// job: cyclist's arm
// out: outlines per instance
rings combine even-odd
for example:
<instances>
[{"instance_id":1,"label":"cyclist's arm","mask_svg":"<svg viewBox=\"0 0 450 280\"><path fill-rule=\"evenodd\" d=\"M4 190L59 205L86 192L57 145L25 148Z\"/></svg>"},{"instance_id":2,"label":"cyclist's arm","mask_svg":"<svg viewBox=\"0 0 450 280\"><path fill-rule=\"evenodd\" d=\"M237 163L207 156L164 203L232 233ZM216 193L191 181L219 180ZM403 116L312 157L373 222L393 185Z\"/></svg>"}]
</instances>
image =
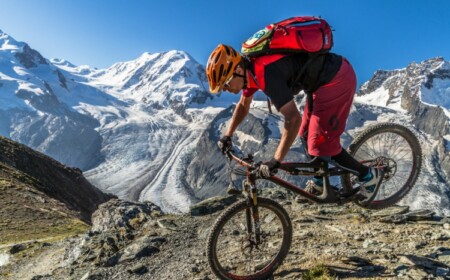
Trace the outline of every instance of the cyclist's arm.
<instances>
[{"instance_id":1,"label":"cyclist's arm","mask_svg":"<svg viewBox=\"0 0 450 280\"><path fill-rule=\"evenodd\" d=\"M230 122L228 126L228 128L225 134L225 136L232 136L236 129L246 116L248 114L253 97L254 96L245 97L247 96L241 95L241 97L238 103L237 104Z\"/></svg>"},{"instance_id":2,"label":"cyclist's arm","mask_svg":"<svg viewBox=\"0 0 450 280\"><path fill-rule=\"evenodd\" d=\"M293 77L297 77L297 72L298 68L296 56L286 56L266 66L264 70L265 84L264 92L271 100L277 109L284 117L284 127L282 131L281 139L277 149L274 155L274 159L281 162L285 157L296 138L301 124L301 116L293 99L294 94L289 81L291 81Z\"/></svg>"},{"instance_id":3,"label":"cyclist's arm","mask_svg":"<svg viewBox=\"0 0 450 280\"><path fill-rule=\"evenodd\" d=\"M293 100L291 100L280 108L280 111L283 115L285 120L284 123L284 128L282 132L281 140L275 153L274 158L279 161L282 161L288 152L291 146L295 140L297 136L300 127L301 121L301 116L295 103Z\"/></svg>"}]
</instances>

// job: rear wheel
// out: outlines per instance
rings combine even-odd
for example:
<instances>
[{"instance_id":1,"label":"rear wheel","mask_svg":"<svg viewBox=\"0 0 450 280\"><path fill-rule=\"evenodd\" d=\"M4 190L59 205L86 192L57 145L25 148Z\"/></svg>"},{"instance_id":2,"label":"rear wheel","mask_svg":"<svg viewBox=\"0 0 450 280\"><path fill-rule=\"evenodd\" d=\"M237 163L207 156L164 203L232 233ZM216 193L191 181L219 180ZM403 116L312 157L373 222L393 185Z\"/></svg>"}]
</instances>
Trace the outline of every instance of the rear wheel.
<instances>
[{"instance_id":1,"label":"rear wheel","mask_svg":"<svg viewBox=\"0 0 450 280\"><path fill-rule=\"evenodd\" d=\"M221 279L240 279L244 280L257 279L267 279L279 266L287 255L291 244L292 234L292 228L290 219L287 213L280 204L274 201L266 198L258 198L258 208L259 224L255 224L253 207L245 200L239 201L232 205L221 214L212 227L207 243L207 254L209 263L212 270L217 277ZM260 232L259 239L254 235L258 228Z\"/></svg>"},{"instance_id":2,"label":"rear wheel","mask_svg":"<svg viewBox=\"0 0 450 280\"><path fill-rule=\"evenodd\" d=\"M422 162L422 152L421 147L417 138L410 130L403 126L397 124L387 123L381 123L370 127L363 131L349 146L349 153L359 161L369 166L380 167L385 171L382 183L373 201L367 204L360 201L356 201L360 206L371 209L380 209L388 207L396 203L406 195L413 187L419 175ZM350 187L357 181L357 177L353 175L346 175L342 177L342 183Z\"/></svg>"}]
</instances>

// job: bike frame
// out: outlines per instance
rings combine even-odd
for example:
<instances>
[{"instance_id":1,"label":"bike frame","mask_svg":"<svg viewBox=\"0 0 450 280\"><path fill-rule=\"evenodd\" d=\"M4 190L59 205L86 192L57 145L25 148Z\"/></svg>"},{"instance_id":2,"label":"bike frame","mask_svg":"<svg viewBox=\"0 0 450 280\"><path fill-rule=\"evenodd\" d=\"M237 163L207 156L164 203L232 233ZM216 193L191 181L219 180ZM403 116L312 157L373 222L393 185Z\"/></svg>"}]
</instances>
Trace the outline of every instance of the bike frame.
<instances>
[{"instance_id":1,"label":"bike frame","mask_svg":"<svg viewBox=\"0 0 450 280\"><path fill-rule=\"evenodd\" d=\"M341 194L336 193L332 188L329 181L329 176L340 176L348 174L360 175L357 173L345 170L336 166L329 168L329 162L315 159L309 162L283 162L278 169L293 175L304 176L323 176L324 188L322 194L318 195L313 194L276 176L272 176L269 178L260 178L254 171L258 168L251 159L249 161L240 158L230 151L228 151L227 154L228 158L235 161L240 165L247 168L246 177L246 182L250 187L253 205L257 205L256 184L256 180L263 179L270 181L280 186L296 193L306 198L319 204L334 203L345 203L353 200L353 196L359 191L359 187L349 189L347 186L343 186L343 190ZM318 171L312 171L309 169L315 169Z\"/></svg>"}]
</instances>

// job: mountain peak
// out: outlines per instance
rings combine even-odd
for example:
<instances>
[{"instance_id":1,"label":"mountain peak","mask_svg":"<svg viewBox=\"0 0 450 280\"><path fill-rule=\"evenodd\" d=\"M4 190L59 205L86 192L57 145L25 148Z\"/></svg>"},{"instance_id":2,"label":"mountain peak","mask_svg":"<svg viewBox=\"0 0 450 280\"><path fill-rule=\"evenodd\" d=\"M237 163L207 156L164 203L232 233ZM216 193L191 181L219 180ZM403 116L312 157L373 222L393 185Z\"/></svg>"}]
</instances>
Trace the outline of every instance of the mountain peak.
<instances>
[{"instance_id":1,"label":"mountain peak","mask_svg":"<svg viewBox=\"0 0 450 280\"><path fill-rule=\"evenodd\" d=\"M141 54L138 59L144 58L148 58L152 56L153 54L149 52L145 52Z\"/></svg>"},{"instance_id":2,"label":"mountain peak","mask_svg":"<svg viewBox=\"0 0 450 280\"><path fill-rule=\"evenodd\" d=\"M195 61L187 52L178 50L169 50L171 51L166 51L158 53L153 53L145 52L138 57L137 59L122 63L143 63L154 62L158 60L163 61L165 61L169 63L179 60Z\"/></svg>"},{"instance_id":3,"label":"mountain peak","mask_svg":"<svg viewBox=\"0 0 450 280\"><path fill-rule=\"evenodd\" d=\"M6 33L1 30L0 31L0 50L19 50L23 48L26 44L25 43L16 41L15 39Z\"/></svg>"},{"instance_id":4,"label":"mountain peak","mask_svg":"<svg viewBox=\"0 0 450 280\"><path fill-rule=\"evenodd\" d=\"M15 56L21 63L23 65L27 68L30 68L37 67L38 64L48 64L45 58L37 51L31 48L28 44L24 44L22 48L21 47L21 51L16 53Z\"/></svg>"},{"instance_id":5,"label":"mountain peak","mask_svg":"<svg viewBox=\"0 0 450 280\"><path fill-rule=\"evenodd\" d=\"M64 59L56 58L52 58L54 59L50 59L50 61L51 63L60 67L68 67L73 68L78 67L69 61Z\"/></svg>"},{"instance_id":6,"label":"mountain peak","mask_svg":"<svg viewBox=\"0 0 450 280\"><path fill-rule=\"evenodd\" d=\"M359 90L359 95L363 95L374 91L382 86L389 87L389 85L385 85L384 83L393 77L402 78L417 79L422 80L431 75L436 71L438 71L444 64L448 64L442 56L434 57L420 62L413 62L408 65L405 68L392 70L384 70L380 69L376 71L371 79L363 84ZM391 79L389 83L395 82ZM403 79L399 85L404 83ZM419 82L415 83L419 85Z\"/></svg>"},{"instance_id":7,"label":"mountain peak","mask_svg":"<svg viewBox=\"0 0 450 280\"><path fill-rule=\"evenodd\" d=\"M190 61L194 61L192 62L198 63L190 54L184 51L180 50L171 50L164 53L166 56L176 58L185 60Z\"/></svg>"},{"instance_id":8,"label":"mountain peak","mask_svg":"<svg viewBox=\"0 0 450 280\"><path fill-rule=\"evenodd\" d=\"M190 56L187 52L179 50L170 50L163 53L170 56L175 56L190 57Z\"/></svg>"},{"instance_id":9,"label":"mountain peak","mask_svg":"<svg viewBox=\"0 0 450 280\"><path fill-rule=\"evenodd\" d=\"M443 57L439 56L440 57L436 57L428 59L427 59L418 63L414 62L410 63L406 68L406 72L410 75L415 76L425 75L428 73L433 71L442 66L442 64L446 62L445 61Z\"/></svg>"},{"instance_id":10,"label":"mountain peak","mask_svg":"<svg viewBox=\"0 0 450 280\"><path fill-rule=\"evenodd\" d=\"M440 56L435 57L431 58L425 60L420 63L422 64L428 64L441 63L445 61L444 57Z\"/></svg>"},{"instance_id":11,"label":"mountain peak","mask_svg":"<svg viewBox=\"0 0 450 280\"><path fill-rule=\"evenodd\" d=\"M14 56L15 58L19 60L21 64L27 68L35 67L39 64L48 64L45 58L37 51L33 49L26 43L17 41L9 35L0 30L0 50L8 52Z\"/></svg>"},{"instance_id":12,"label":"mountain peak","mask_svg":"<svg viewBox=\"0 0 450 280\"><path fill-rule=\"evenodd\" d=\"M448 94L450 87L450 62L445 61L443 57L435 57L423 61L419 63L413 62L409 64L406 68L390 71L377 71L374 75L371 80L363 84L359 91L360 101L373 105L386 107L397 110L406 110L409 115L413 116L413 123L423 131L437 138L450 134L450 128L449 124L450 116L450 99Z\"/></svg>"}]
</instances>

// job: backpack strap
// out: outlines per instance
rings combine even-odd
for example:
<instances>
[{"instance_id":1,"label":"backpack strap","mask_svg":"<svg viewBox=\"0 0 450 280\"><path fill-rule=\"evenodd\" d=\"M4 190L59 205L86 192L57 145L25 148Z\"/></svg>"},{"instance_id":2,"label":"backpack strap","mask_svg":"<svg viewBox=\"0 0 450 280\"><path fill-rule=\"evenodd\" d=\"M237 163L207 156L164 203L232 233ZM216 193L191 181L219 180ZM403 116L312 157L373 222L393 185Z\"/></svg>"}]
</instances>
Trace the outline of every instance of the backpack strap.
<instances>
[{"instance_id":1,"label":"backpack strap","mask_svg":"<svg viewBox=\"0 0 450 280\"><path fill-rule=\"evenodd\" d=\"M255 82L259 89L261 89L259 84L256 78L256 76L253 72L251 68L249 66L248 70L252 78ZM268 96L267 98L267 103L268 109L270 114L272 114L271 102Z\"/></svg>"},{"instance_id":2,"label":"backpack strap","mask_svg":"<svg viewBox=\"0 0 450 280\"><path fill-rule=\"evenodd\" d=\"M245 62L244 64L245 66L245 70L249 72L250 74L250 75L258 88L261 89L261 88L256 77L255 73L253 73L253 68L251 67L250 60L246 55L244 55L242 56ZM271 98L267 97L267 108L269 108L269 113L272 114L272 109L270 99ZM247 85L247 78L245 78L244 87L248 86Z\"/></svg>"},{"instance_id":3,"label":"backpack strap","mask_svg":"<svg viewBox=\"0 0 450 280\"><path fill-rule=\"evenodd\" d=\"M252 67L250 67L250 60L247 56L243 56L246 62L246 69L250 74L252 78L258 87L260 89L261 89L259 84L256 78L256 76L254 72ZM267 101L269 113L272 114L271 102L269 98L270 97L267 97ZM245 79L245 86L247 85L247 81Z\"/></svg>"},{"instance_id":4,"label":"backpack strap","mask_svg":"<svg viewBox=\"0 0 450 280\"><path fill-rule=\"evenodd\" d=\"M300 82L305 74L308 67L309 66L315 61L320 58L321 58L320 69L315 75L313 80L309 86L308 89L304 89L305 94L306 93L308 104L308 108L311 113L313 109L313 98L312 94L316 91L319 83L319 78L323 70L324 56L325 53L312 53L311 55L310 53L308 59L299 72L299 73L293 83L294 85Z\"/></svg>"}]
</instances>

